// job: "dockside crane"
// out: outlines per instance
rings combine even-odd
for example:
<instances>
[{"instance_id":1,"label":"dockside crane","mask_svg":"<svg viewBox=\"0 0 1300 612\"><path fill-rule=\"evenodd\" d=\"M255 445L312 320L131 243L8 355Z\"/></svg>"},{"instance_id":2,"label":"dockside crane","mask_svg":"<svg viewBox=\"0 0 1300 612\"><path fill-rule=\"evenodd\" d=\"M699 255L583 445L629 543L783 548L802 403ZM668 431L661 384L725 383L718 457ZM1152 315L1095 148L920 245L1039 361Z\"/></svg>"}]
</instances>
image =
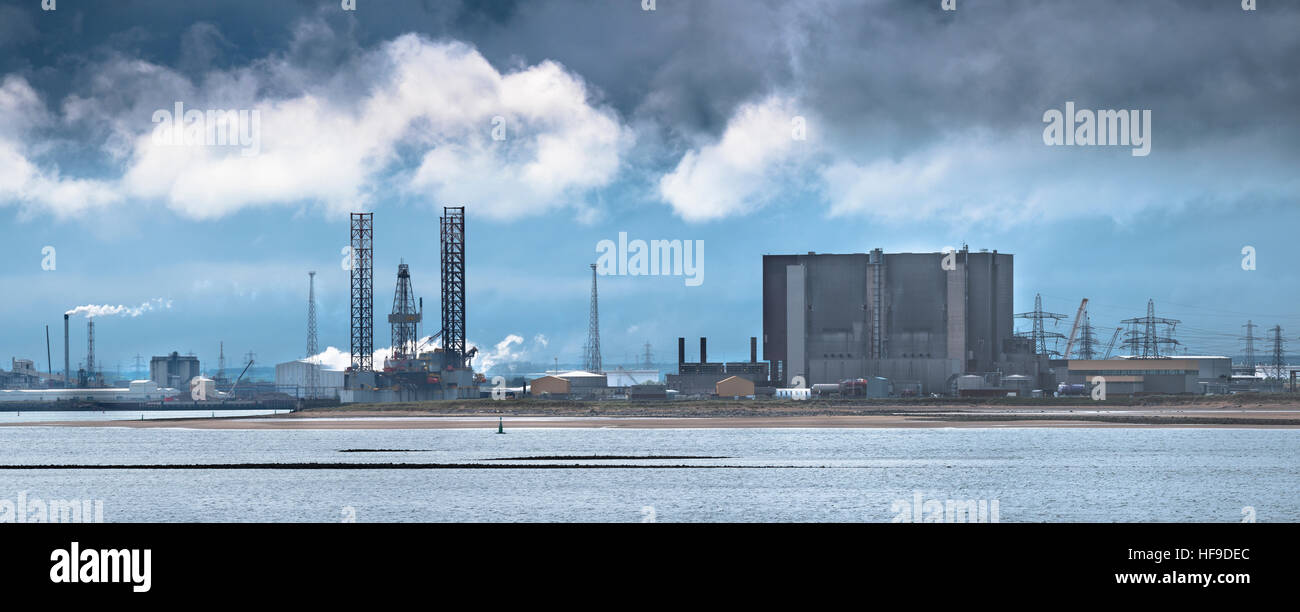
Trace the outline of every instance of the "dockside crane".
<instances>
[{"instance_id":1,"label":"dockside crane","mask_svg":"<svg viewBox=\"0 0 1300 612\"><path fill-rule=\"evenodd\" d=\"M1124 329L1121 327L1117 327L1112 337L1108 343L1103 359L1109 359L1111 356L1113 348L1119 336Z\"/></svg>"},{"instance_id":2,"label":"dockside crane","mask_svg":"<svg viewBox=\"0 0 1300 612\"><path fill-rule=\"evenodd\" d=\"M1075 320L1068 338L1064 354L1064 358L1069 359L1076 339L1079 328L1085 314L1088 302L1088 298L1084 297L1082 300L1076 314Z\"/></svg>"}]
</instances>

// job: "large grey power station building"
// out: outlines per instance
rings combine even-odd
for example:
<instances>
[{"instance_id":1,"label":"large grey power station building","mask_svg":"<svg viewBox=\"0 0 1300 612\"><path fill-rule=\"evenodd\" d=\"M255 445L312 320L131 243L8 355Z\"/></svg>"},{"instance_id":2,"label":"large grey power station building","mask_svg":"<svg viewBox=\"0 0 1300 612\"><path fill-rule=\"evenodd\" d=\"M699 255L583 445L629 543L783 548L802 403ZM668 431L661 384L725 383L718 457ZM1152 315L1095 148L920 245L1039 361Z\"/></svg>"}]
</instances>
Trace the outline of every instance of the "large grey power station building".
<instances>
[{"instance_id":1,"label":"large grey power station building","mask_svg":"<svg viewBox=\"0 0 1300 612\"><path fill-rule=\"evenodd\" d=\"M763 259L763 358L771 363L773 381L789 386L794 376L803 376L808 385L877 376L908 384L921 393L951 392L956 378L964 374L1022 374L1037 378L1040 366L1029 340L1015 336L1013 324L1013 255L995 252L963 250L947 253L883 253L881 249L855 254L766 255Z\"/></svg>"}]
</instances>

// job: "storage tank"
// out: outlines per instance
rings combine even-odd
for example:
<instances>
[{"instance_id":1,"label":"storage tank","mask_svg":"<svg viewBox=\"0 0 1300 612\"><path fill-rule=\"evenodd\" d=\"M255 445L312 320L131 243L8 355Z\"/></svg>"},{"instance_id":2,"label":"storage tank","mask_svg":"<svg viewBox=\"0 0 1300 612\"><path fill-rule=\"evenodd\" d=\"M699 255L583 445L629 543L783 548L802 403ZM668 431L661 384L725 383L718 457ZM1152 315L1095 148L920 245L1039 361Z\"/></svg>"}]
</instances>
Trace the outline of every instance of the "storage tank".
<instances>
[{"instance_id":1,"label":"storage tank","mask_svg":"<svg viewBox=\"0 0 1300 612\"><path fill-rule=\"evenodd\" d=\"M819 383L812 386L812 392L814 395L823 396L838 395L840 392L840 384L836 383Z\"/></svg>"}]
</instances>

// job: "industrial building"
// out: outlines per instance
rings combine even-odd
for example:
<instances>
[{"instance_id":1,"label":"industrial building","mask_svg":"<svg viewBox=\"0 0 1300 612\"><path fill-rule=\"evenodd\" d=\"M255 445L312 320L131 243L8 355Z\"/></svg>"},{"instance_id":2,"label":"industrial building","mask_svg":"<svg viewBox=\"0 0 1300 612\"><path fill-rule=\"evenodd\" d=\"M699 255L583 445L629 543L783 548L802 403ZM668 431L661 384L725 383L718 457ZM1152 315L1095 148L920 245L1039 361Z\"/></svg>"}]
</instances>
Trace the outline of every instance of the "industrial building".
<instances>
[{"instance_id":1,"label":"industrial building","mask_svg":"<svg viewBox=\"0 0 1300 612\"><path fill-rule=\"evenodd\" d=\"M533 380L530 384L530 392L534 397L561 398L567 398L570 390L570 385L569 381L561 377L552 375L547 375Z\"/></svg>"},{"instance_id":2,"label":"industrial building","mask_svg":"<svg viewBox=\"0 0 1300 612\"><path fill-rule=\"evenodd\" d=\"M1227 392L1232 380L1232 367L1231 358L1224 356L1178 356L1169 358L1123 358L1096 360L1069 360L1067 377L1064 383L1068 385L1083 385L1086 390L1094 387L1094 379L1099 376L1105 379L1107 395L1127 395L1147 393L1173 394L1188 393Z\"/></svg>"},{"instance_id":3,"label":"industrial building","mask_svg":"<svg viewBox=\"0 0 1300 612\"><path fill-rule=\"evenodd\" d=\"M188 355L181 355L177 352L172 352L169 356L153 356L150 361L150 379L160 387L178 389L189 389L190 379L201 375L200 362L196 356Z\"/></svg>"},{"instance_id":4,"label":"industrial building","mask_svg":"<svg viewBox=\"0 0 1300 612\"><path fill-rule=\"evenodd\" d=\"M686 362L685 338L678 337L678 373L666 375L667 387L684 395L699 395L706 396L715 394L717 382L735 376L748 380L758 386L767 386L769 378L768 364L757 360L757 337L750 337L750 360L746 362L708 362L707 338L700 337L700 362Z\"/></svg>"},{"instance_id":5,"label":"industrial building","mask_svg":"<svg viewBox=\"0 0 1300 612\"><path fill-rule=\"evenodd\" d=\"M34 360L12 358L12 370L7 372L0 368L0 389L34 389L41 388L41 374L35 370Z\"/></svg>"},{"instance_id":6,"label":"industrial building","mask_svg":"<svg viewBox=\"0 0 1300 612\"><path fill-rule=\"evenodd\" d=\"M733 399L745 398L754 399L756 386L753 381L734 375L719 381L715 385L715 395L722 398L735 398Z\"/></svg>"},{"instance_id":7,"label":"industrial building","mask_svg":"<svg viewBox=\"0 0 1300 612\"><path fill-rule=\"evenodd\" d=\"M576 399L599 399L611 395L607 375L578 370L544 376L530 382L530 394L536 397L542 397Z\"/></svg>"},{"instance_id":8,"label":"industrial building","mask_svg":"<svg viewBox=\"0 0 1300 612\"><path fill-rule=\"evenodd\" d=\"M322 365L301 360L277 364L275 368L275 386L278 391L298 398L317 399L337 397L344 384L345 373L340 370L326 370ZM313 371L317 377L312 378ZM314 386L315 392L310 391Z\"/></svg>"},{"instance_id":9,"label":"industrial building","mask_svg":"<svg viewBox=\"0 0 1300 612\"><path fill-rule=\"evenodd\" d=\"M124 403L132 404L170 401L181 395L180 391L174 388L161 388L152 380L139 380L130 382L127 388L105 388L0 390L0 402L28 402L81 401L107 404Z\"/></svg>"},{"instance_id":10,"label":"industrial building","mask_svg":"<svg viewBox=\"0 0 1300 612\"><path fill-rule=\"evenodd\" d=\"M961 250L931 253L885 253L880 249L854 254L764 255L763 260L763 358L771 364L773 382L782 387L791 387L798 375L807 387L853 379L883 377L903 388L919 387L921 393L953 393L958 376L968 373L1022 374L1035 378L1047 373L1046 362L1035 355L1032 342L1015 334L1013 322L1013 255L994 251L971 252L965 246Z\"/></svg>"}]
</instances>

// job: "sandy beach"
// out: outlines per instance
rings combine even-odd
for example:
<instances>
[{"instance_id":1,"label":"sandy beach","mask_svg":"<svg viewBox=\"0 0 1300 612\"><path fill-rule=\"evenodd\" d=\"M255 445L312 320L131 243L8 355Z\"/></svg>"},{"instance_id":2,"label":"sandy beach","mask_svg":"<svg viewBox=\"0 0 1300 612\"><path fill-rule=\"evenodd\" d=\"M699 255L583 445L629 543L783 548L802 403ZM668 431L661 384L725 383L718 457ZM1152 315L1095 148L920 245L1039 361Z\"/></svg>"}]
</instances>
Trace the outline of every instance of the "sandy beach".
<instances>
[{"instance_id":1,"label":"sandy beach","mask_svg":"<svg viewBox=\"0 0 1300 612\"><path fill-rule=\"evenodd\" d=\"M496 428L499 418L507 429L544 428L923 428L953 427L972 428L1041 427L1139 428L1164 427L1300 428L1300 406L1290 403L1216 404L1199 401L1180 404L1118 406L1101 408L1084 405L1047 405L945 404L925 405L835 404L807 405L711 402L696 402L662 405L571 403L549 405L532 402L501 404L478 402L440 403L431 406L413 405L334 407L267 416L125 420L52 421L4 424L0 426L101 427L217 429L229 430L304 429L468 429Z\"/></svg>"}]
</instances>

